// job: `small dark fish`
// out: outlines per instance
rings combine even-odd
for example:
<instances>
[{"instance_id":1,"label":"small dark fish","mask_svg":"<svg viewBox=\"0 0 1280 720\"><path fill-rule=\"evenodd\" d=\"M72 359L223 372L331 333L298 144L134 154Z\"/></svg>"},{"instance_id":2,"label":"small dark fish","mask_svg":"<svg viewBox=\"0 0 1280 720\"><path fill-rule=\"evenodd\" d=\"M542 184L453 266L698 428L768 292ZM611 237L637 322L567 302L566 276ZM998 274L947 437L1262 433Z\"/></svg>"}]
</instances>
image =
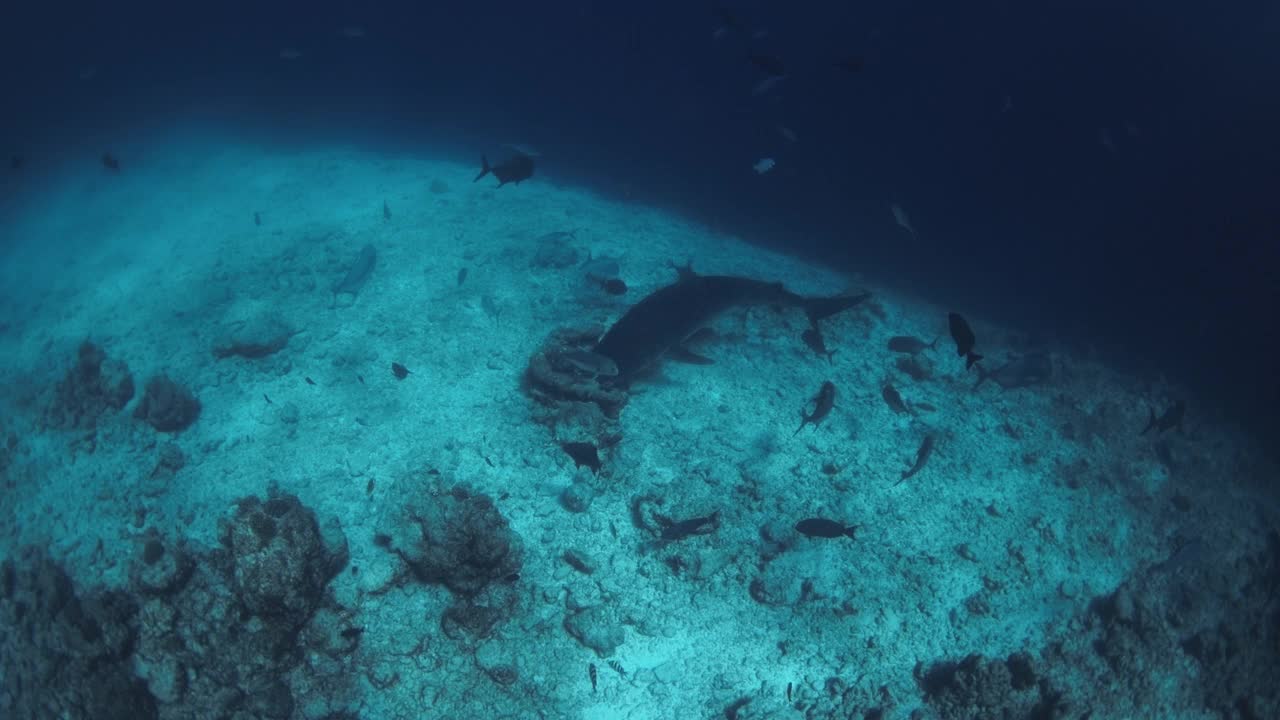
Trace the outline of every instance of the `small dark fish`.
<instances>
[{"instance_id":1,"label":"small dark fish","mask_svg":"<svg viewBox=\"0 0 1280 720\"><path fill-rule=\"evenodd\" d=\"M711 533L715 530L719 523L718 519L719 511L715 511L709 516L694 518L672 523L663 528L661 535L661 540L669 542L678 541L694 535L702 535Z\"/></svg>"},{"instance_id":2,"label":"small dark fish","mask_svg":"<svg viewBox=\"0 0 1280 720\"><path fill-rule=\"evenodd\" d=\"M363 634L364 628L351 627L343 629L340 633L341 637L348 640L357 639Z\"/></svg>"},{"instance_id":3,"label":"small dark fish","mask_svg":"<svg viewBox=\"0 0 1280 720\"><path fill-rule=\"evenodd\" d=\"M118 172L120 169L119 161L115 156L110 153L104 153L101 158L101 161L105 168Z\"/></svg>"},{"instance_id":4,"label":"small dark fish","mask_svg":"<svg viewBox=\"0 0 1280 720\"><path fill-rule=\"evenodd\" d=\"M834 407L835 387L831 381L824 381L818 393L814 399L814 413L806 415L802 409L802 423L793 436L798 434L804 426L811 423L815 425L820 424Z\"/></svg>"},{"instance_id":5,"label":"small dark fish","mask_svg":"<svg viewBox=\"0 0 1280 720\"><path fill-rule=\"evenodd\" d=\"M1150 418L1148 423L1140 435L1144 435L1154 428L1159 434L1175 428L1182 432L1184 428L1182 424L1185 411L1185 403L1181 400L1176 400L1174 404L1158 417L1153 409L1149 410Z\"/></svg>"},{"instance_id":6,"label":"small dark fish","mask_svg":"<svg viewBox=\"0 0 1280 720\"><path fill-rule=\"evenodd\" d=\"M495 166L490 166L486 157L482 156L482 170L472 182L478 181L490 173L498 178L500 187L510 182L518 184L522 181L530 178L534 173L534 161L531 157L524 155L517 155Z\"/></svg>"},{"instance_id":7,"label":"small dark fish","mask_svg":"<svg viewBox=\"0 0 1280 720\"><path fill-rule=\"evenodd\" d=\"M898 391L891 384L886 384L882 389L882 397L890 408L897 414L904 414L910 412Z\"/></svg>"},{"instance_id":8,"label":"small dark fish","mask_svg":"<svg viewBox=\"0 0 1280 720\"><path fill-rule=\"evenodd\" d=\"M811 350L817 354L826 356L830 364L835 351L827 349L824 338L816 325L812 325L803 332L801 337L803 341Z\"/></svg>"},{"instance_id":9,"label":"small dark fish","mask_svg":"<svg viewBox=\"0 0 1280 720\"><path fill-rule=\"evenodd\" d=\"M405 379L411 372L403 365L397 362L393 362L391 365L391 369L393 376L400 380Z\"/></svg>"},{"instance_id":10,"label":"small dark fish","mask_svg":"<svg viewBox=\"0 0 1280 720\"><path fill-rule=\"evenodd\" d=\"M588 673L592 687L594 693L597 691L598 675L597 667L593 663L589 663L588 668Z\"/></svg>"},{"instance_id":11,"label":"small dark fish","mask_svg":"<svg viewBox=\"0 0 1280 720\"><path fill-rule=\"evenodd\" d=\"M915 355L926 349L932 349L937 345L938 337L931 343L926 343L922 340L913 336L894 336L889 339L888 344L888 349L894 352Z\"/></svg>"},{"instance_id":12,"label":"small dark fish","mask_svg":"<svg viewBox=\"0 0 1280 720\"><path fill-rule=\"evenodd\" d=\"M950 333L957 346L957 354L966 358L966 369L972 368L973 364L981 360L983 356L975 354L973 350L976 343L976 336L966 320L960 314L952 312L948 315Z\"/></svg>"},{"instance_id":13,"label":"small dark fish","mask_svg":"<svg viewBox=\"0 0 1280 720\"><path fill-rule=\"evenodd\" d=\"M809 537L836 538L843 536L856 540L856 531L859 526L855 525L848 526L832 520L819 518L810 518L799 522L794 526L797 531Z\"/></svg>"},{"instance_id":14,"label":"small dark fish","mask_svg":"<svg viewBox=\"0 0 1280 720\"><path fill-rule=\"evenodd\" d=\"M895 486L918 473L924 466L929 458L934 447L934 435L926 435L919 449L913 466L908 470L904 471L901 478Z\"/></svg>"},{"instance_id":15,"label":"small dark fish","mask_svg":"<svg viewBox=\"0 0 1280 720\"><path fill-rule=\"evenodd\" d=\"M594 473L598 473L602 465L596 446L592 443L582 442L567 442L559 444L575 463L575 468L586 466Z\"/></svg>"},{"instance_id":16,"label":"small dark fish","mask_svg":"<svg viewBox=\"0 0 1280 720\"><path fill-rule=\"evenodd\" d=\"M254 212L253 217L255 226L261 226L261 218L259 212Z\"/></svg>"},{"instance_id":17,"label":"small dark fish","mask_svg":"<svg viewBox=\"0 0 1280 720\"><path fill-rule=\"evenodd\" d=\"M263 393L263 397L267 404L272 405L274 404L267 394Z\"/></svg>"},{"instance_id":18,"label":"small dark fish","mask_svg":"<svg viewBox=\"0 0 1280 720\"><path fill-rule=\"evenodd\" d=\"M392 543L392 538L390 535L383 533L376 533L373 538L374 544L379 547L390 547Z\"/></svg>"},{"instance_id":19,"label":"small dark fish","mask_svg":"<svg viewBox=\"0 0 1280 720\"><path fill-rule=\"evenodd\" d=\"M358 374L357 377L358 381L363 385L365 384L365 381L362 375Z\"/></svg>"},{"instance_id":20,"label":"small dark fish","mask_svg":"<svg viewBox=\"0 0 1280 720\"><path fill-rule=\"evenodd\" d=\"M753 53L748 53L747 58L755 67L766 75L772 77L782 77L786 75L786 71L785 66L781 60L775 56L761 53Z\"/></svg>"},{"instance_id":21,"label":"small dark fish","mask_svg":"<svg viewBox=\"0 0 1280 720\"><path fill-rule=\"evenodd\" d=\"M792 699L792 683L788 681L786 688L786 694L787 702L790 703Z\"/></svg>"},{"instance_id":22,"label":"small dark fish","mask_svg":"<svg viewBox=\"0 0 1280 720\"><path fill-rule=\"evenodd\" d=\"M317 384L314 380L309 377L304 377L305 382L309 385L315 386Z\"/></svg>"},{"instance_id":23,"label":"small dark fish","mask_svg":"<svg viewBox=\"0 0 1280 720\"><path fill-rule=\"evenodd\" d=\"M383 208L383 214L384 220L390 221L392 214L386 201L384 199Z\"/></svg>"},{"instance_id":24,"label":"small dark fish","mask_svg":"<svg viewBox=\"0 0 1280 720\"><path fill-rule=\"evenodd\" d=\"M458 271L457 278L456 282L457 286L461 286L465 281L467 277L468 273L468 268L464 267Z\"/></svg>"},{"instance_id":25,"label":"small dark fish","mask_svg":"<svg viewBox=\"0 0 1280 720\"><path fill-rule=\"evenodd\" d=\"M1053 367L1051 358L1047 353L1037 353L1028 354L1008 361L1003 366L991 371L985 371L981 365L977 367L979 378L974 386L975 390L987 380L995 381L1002 389L1022 388L1045 383L1052 377Z\"/></svg>"},{"instance_id":26,"label":"small dark fish","mask_svg":"<svg viewBox=\"0 0 1280 720\"><path fill-rule=\"evenodd\" d=\"M376 486L376 482L374 478L370 478L367 482L366 487L366 494L372 494Z\"/></svg>"},{"instance_id":27,"label":"small dark fish","mask_svg":"<svg viewBox=\"0 0 1280 720\"><path fill-rule=\"evenodd\" d=\"M627 673L623 667L618 661L613 659L608 659L607 663L611 668L621 676L625 678L627 675Z\"/></svg>"}]
</instances>

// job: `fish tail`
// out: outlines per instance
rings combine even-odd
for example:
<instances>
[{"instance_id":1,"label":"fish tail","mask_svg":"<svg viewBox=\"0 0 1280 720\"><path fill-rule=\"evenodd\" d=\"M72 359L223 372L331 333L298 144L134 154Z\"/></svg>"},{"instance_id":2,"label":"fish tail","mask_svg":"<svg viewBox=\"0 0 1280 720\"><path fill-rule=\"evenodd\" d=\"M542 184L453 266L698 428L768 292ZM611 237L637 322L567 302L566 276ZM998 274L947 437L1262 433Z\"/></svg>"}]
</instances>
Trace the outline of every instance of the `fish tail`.
<instances>
[{"instance_id":1,"label":"fish tail","mask_svg":"<svg viewBox=\"0 0 1280 720\"><path fill-rule=\"evenodd\" d=\"M843 534L851 539L856 539L856 532L859 526L857 525L851 525L844 528Z\"/></svg>"},{"instance_id":2,"label":"fish tail","mask_svg":"<svg viewBox=\"0 0 1280 720\"><path fill-rule=\"evenodd\" d=\"M478 181L491 172L492 168L490 166L487 161L487 156L482 156L482 168L480 172L473 181L474 182Z\"/></svg>"},{"instance_id":3,"label":"fish tail","mask_svg":"<svg viewBox=\"0 0 1280 720\"><path fill-rule=\"evenodd\" d=\"M793 437L797 436L798 434L809 421L809 418L802 413L802 422L797 430L793 433Z\"/></svg>"},{"instance_id":4,"label":"fish tail","mask_svg":"<svg viewBox=\"0 0 1280 720\"><path fill-rule=\"evenodd\" d=\"M1154 409L1149 408L1149 421L1147 425L1139 435L1144 435L1157 425L1157 417Z\"/></svg>"},{"instance_id":5,"label":"fish tail","mask_svg":"<svg viewBox=\"0 0 1280 720\"><path fill-rule=\"evenodd\" d=\"M938 342L942 336L940 335L934 338L936 339L928 345L929 350L935 349Z\"/></svg>"},{"instance_id":6,"label":"fish tail","mask_svg":"<svg viewBox=\"0 0 1280 720\"><path fill-rule=\"evenodd\" d=\"M966 370L970 369L976 363L982 360L984 356L976 354L971 351L966 355Z\"/></svg>"}]
</instances>

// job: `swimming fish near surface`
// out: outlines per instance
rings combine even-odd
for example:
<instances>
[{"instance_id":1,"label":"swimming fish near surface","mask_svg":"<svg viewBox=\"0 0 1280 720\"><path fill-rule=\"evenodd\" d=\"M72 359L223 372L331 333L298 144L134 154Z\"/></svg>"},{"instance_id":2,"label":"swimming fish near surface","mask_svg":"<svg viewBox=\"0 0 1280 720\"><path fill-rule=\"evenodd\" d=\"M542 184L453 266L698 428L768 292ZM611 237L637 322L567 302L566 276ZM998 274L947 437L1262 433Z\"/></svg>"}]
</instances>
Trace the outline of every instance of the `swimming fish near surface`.
<instances>
[{"instance_id":1,"label":"swimming fish near surface","mask_svg":"<svg viewBox=\"0 0 1280 720\"><path fill-rule=\"evenodd\" d=\"M802 409L802 423L793 436L798 434L807 424L819 425L827 417L834 405L835 393L835 385L830 381L824 381L819 391L813 400L815 410L810 414L806 414Z\"/></svg>"},{"instance_id":2,"label":"swimming fish near surface","mask_svg":"<svg viewBox=\"0 0 1280 720\"><path fill-rule=\"evenodd\" d=\"M522 154L518 154L494 166L490 166L486 156L482 156L482 169L472 182L478 181L489 174L493 174L499 181L498 188L508 183L518 184L534 175L534 158Z\"/></svg>"},{"instance_id":3,"label":"swimming fish near surface","mask_svg":"<svg viewBox=\"0 0 1280 720\"><path fill-rule=\"evenodd\" d=\"M966 370L972 367L974 363L983 359L982 355L974 354L973 349L976 343L976 337L967 320L957 313L952 312L948 315L950 333L957 346L957 354L966 358Z\"/></svg>"},{"instance_id":4,"label":"swimming fish near surface","mask_svg":"<svg viewBox=\"0 0 1280 720\"><path fill-rule=\"evenodd\" d=\"M790 292L780 283L772 283L741 277L700 275L687 268L681 268L681 279L646 296L630 308L606 331L591 351L612 359L618 369L618 380L625 384L670 351L679 348L695 333L724 311L740 306L767 304L798 307L804 310L811 323L857 305L870 297L869 293L828 297L809 298Z\"/></svg>"}]
</instances>

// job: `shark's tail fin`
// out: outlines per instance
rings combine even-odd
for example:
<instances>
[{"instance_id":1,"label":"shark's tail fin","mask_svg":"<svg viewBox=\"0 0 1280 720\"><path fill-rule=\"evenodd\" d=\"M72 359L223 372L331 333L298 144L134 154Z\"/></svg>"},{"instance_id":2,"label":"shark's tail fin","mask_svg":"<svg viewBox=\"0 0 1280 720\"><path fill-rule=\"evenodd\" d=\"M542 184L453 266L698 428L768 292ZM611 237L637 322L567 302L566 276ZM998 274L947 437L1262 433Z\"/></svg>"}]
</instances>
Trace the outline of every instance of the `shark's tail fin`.
<instances>
[{"instance_id":1,"label":"shark's tail fin","mask_svg":"<svg viewBox=\"0 0 1280 720\"><path fill-rule=\"evenodd\" d=\"M845 295L832 297L806 298L802 299L802 306L811 324L815 324L820 320L857 305L870 298L870 292L853 295Z\"/></svg>"},{"instance_id":2,"label":"shark's tail fin","mask_svg":"<svg viewBox=\"0 0 1280 720\"><path fill-rule=\"evenodd\" d=\"M474 182L478 181L490 173L492 169L487 161L487 157L482 155L482 168L480 172L473 181Z\"/></svg>"},{"instance_id":3,"label":"shark's tail fin","mask_svg":"<svg viewBox=\"0 0 1280 720\"><path fill-rule=\"evenodd\" d=\"M971 351L966 355L966 370L970 369L976 363L982 360L984 356L975 353Z\"/></svg>"}]
</instances>

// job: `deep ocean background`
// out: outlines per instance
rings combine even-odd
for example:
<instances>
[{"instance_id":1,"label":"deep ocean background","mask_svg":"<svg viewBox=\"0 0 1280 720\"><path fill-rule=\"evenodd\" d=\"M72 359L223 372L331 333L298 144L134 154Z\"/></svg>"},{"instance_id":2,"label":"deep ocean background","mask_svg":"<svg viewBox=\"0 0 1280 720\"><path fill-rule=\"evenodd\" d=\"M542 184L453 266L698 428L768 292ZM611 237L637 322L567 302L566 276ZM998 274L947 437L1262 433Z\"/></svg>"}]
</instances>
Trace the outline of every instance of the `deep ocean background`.
<instances>
[{"instance_id":1,"label":"deep ocean background","mask_svg":"<svg viewBox=\"0 0 1280 720\"><path fill-rule=\"evenodd\" d=\"M5 106L0 150L26 158L25 172L39 173L43 161L82 153L91 165L104 150L144 140L148 132L177 122L276 135L283 142L321 139L470 158L503 142L529 143L543 152L539 176L674 209L746 239L894 281L950 306L1024 327L1029 334L1097 347L1132 367L1169 374L1200 389L1192 413L1220 406L1264 433L1274 433L1280 381L1275 369L1280 228L1280 7L1273 2L998 2L808 3L724 2L743 27L712 38L723 21L714 4L694 2L603 3L575 2L158 4L47 4L6 9L2 41ZM745 58L749 50L776 55L790 75L770 93L751 95L762 76ZM890 205L906 208L920 234L913 239L895 226ZM857 56L865 61L858 73L835 68L832 61ZM764 177L750 170L761 156L779 163ZM355 43L339 30L360 25L368 35ZM295 63L278 58L283 47L304 53ZM778 126L793 129L800 141L784 140ZM91 82L78 78L86 66L98 69Z\"/></svg>"}]
</instances>

